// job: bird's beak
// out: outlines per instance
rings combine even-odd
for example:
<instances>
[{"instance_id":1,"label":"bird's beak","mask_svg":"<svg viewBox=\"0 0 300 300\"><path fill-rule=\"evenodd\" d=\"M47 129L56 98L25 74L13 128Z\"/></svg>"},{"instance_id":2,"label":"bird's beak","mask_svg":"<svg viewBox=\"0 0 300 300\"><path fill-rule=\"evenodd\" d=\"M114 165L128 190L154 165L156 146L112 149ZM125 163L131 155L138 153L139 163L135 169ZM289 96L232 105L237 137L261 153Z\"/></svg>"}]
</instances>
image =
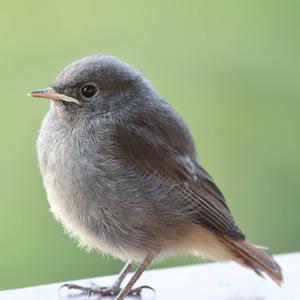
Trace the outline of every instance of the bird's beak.
<instances>
[{"instance_id":1,"label":"bird's beak","mask_svg":"<svg viewBox=\"0 0 300 300\"><path fill-rule=\"evenodd\" d=\"M47 89L37 90L28 93L28 94L26 95L38 98L43 98L50 99L56 101L61 100L63 101L77 103L75 104L81 105L81 102L74 98L67 96L66 95L57 93L53 88L45 88Z\"/></svg>"}]
</instances>

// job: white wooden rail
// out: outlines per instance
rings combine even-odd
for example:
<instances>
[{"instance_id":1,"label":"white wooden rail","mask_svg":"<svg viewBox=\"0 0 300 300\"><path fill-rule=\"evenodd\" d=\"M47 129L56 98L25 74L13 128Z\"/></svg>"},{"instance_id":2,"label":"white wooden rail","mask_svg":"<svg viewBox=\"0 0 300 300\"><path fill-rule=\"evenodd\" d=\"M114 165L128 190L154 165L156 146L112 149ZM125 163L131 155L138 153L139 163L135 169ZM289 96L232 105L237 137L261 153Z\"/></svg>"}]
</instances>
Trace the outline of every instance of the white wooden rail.
<instances>
[{"instance_id":1,"label":"white wooden rail","mask_svg":"<svg viewBox=\"0 0 300 300\"><path fill-rule=\"evenodd\" d=\"M260 278L250 271L232 262L220 263L213 263L173 268L148 271L144 273L138 283L138 285L150 285L157 291L155 296L149 291L145 291L141 298L127 297L128 300L134 299L173 300L280 300L300 300L300 253L293 253L291 254L276 255L276 258L283 270L284 280L282 287L279 287L270 280ZM33 300L37 299L46 300L61 300L66 299L70 300L87 299L87 295L74 295L71 297L58 293L58 289L62 283L52 284L13 290L0 291L0 300ZM101 285L110 285L116 277L107 275L106 277L94 278L83 280L74 281L73 283L84 285L90 285L91 282ZM105 297L103 299L110 300L113 298ZM98 299L94 296L88 299Z\"/></svg>"}]
</instances>

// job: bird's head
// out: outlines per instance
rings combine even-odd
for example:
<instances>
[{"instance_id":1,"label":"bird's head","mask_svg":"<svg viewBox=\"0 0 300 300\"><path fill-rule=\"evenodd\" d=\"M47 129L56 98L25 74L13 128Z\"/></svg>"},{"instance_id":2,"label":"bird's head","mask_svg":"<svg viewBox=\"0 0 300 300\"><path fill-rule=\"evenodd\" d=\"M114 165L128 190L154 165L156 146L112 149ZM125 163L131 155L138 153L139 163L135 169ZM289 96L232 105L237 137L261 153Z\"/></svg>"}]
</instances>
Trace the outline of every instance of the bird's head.
<instances>
[{"instance_id":1,"label":"bird's head","mask_svg":"<svg viewBox=\"0 0 300 300\"><path fill-rule=\"evenodd\" d=\"M53 84L49 88L33 91L28 94L33 97L42 98L46 98L52 100L53 106L63 114L87 115L94 114L104 114L122 110L138 103L134 103L135 99L140 99L139 95L145 94L145 91L152 92L151 85L143 77L139 71L126 63L113 56L99 55L92 55L76 61L67 66L57 77Z\"/></svg>"}]
</instances>

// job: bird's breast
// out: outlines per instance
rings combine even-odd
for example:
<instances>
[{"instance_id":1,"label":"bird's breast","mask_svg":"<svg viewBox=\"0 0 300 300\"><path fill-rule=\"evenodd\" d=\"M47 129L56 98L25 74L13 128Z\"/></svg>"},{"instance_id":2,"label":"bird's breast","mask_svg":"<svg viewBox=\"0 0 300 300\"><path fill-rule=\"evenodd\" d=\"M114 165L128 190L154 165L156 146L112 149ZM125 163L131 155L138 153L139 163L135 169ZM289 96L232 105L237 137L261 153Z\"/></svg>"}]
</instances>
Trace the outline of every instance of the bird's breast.
<instances>
[{"instance_id":1,"label":"bird's breast","mask_svg":"<svg viewBox=\"0 0 300 300\"><path fill-rule=\"evenodd\" d=\"M51 210L54 215L72 235L79 239L84 246L99 248L100 239L99 234L95 228L100 226L101 216L101 193L99 185L97 199L95 199L95 193L93 185L93 167L91 164L91 160L86 152L82 143L88 143L88 141L80 140L74 132L74 128L63 126L49 120L47 115L42 125L37 142L37 148L39 164L43 180ZM97 218L97 225L95 220Z\"/></svg>"}]
</instances>

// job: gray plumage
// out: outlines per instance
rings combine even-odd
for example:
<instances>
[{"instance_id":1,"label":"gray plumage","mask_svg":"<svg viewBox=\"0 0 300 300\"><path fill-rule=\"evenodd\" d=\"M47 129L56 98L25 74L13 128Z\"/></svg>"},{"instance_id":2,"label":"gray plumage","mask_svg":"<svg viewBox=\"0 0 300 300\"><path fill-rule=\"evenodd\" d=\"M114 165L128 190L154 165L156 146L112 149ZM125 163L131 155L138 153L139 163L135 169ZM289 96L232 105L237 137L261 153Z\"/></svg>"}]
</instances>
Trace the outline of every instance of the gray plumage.
<instances>
[{"instance_id":1,"label":"gray plumage","mask_svg":"<svg viewBox=\"0 0 300 300\"><path fill-rule=\"evenodd\" d=\"M238 242L245 243L244 236L235 224L222 194L206 171L199 165L194 143L186 125L170 105L159 96L152 86L139 71L114 57L101 55L94 55L72 63L59 74L52 87L58 93L78 100L80 104L58 100L51 103L51 107L42 124L37 143L39 163L52 212L71 234L78 239L83 246L98 249L129 261L142 261L146 255L158 253L162 256L179 251L203 253L215 259L229 258L239 260L238 255L232 251L232 244ZM82 90L88 83L97 88L97 93L91 97L84 97ZM279 276L280 271L275 262L270 264L274 277ZM258 271L264 267L243 263Z\"/></svg>"}]
</instances>

